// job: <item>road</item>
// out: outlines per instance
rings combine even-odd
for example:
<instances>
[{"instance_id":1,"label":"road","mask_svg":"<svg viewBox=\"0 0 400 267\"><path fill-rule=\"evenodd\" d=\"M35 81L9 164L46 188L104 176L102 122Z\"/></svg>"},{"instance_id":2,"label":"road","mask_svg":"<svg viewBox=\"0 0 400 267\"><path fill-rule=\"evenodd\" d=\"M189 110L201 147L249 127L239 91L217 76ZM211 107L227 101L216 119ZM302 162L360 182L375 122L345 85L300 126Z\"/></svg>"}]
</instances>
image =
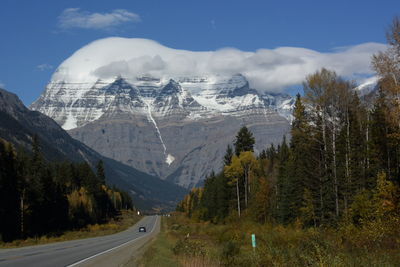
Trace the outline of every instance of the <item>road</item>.
<instances>
[{"instance_id":1,"label":"road","mask_svg":"<svg viewBox=\"0 0 400 267\"><path fill-rule=\"evenodd\" d=\"M137 255L139 249L152 239L160 230L160 220L159 216L147 216L142 219L136 224L130 228L122 232L115 234L106 236L84 239L61 242L43 245L32 246L12 249L0 249L0 266L11 266L15 267L24 266L39 266L37 267L56 266L119 266L127 262L133 256ZM138 233L139 226L146 226L147 233Z\"/></svg>"}]
</instances>

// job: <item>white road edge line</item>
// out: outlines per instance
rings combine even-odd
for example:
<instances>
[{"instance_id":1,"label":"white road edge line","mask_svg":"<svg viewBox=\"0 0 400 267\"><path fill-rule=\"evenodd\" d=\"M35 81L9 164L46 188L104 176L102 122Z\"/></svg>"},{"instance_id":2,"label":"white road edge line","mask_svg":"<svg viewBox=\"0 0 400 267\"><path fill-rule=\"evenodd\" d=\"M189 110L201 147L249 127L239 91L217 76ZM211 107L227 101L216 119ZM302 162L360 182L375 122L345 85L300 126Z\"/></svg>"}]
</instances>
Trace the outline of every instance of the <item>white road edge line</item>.
<instances>
[{"instance_id":1,"label":"white road edge line","mask_svg":"<svg viewBox=\"0 0 400 267\"><path fill-rule=\"evenodd\" d=\"M119 248L128 244L134 241L136 241L142 238L147 236L148 235L143 235L145 236L138 237L129 241L126 242L122 244L107 250L101 252L87 258L81 260L70 265L67 265L67 267L71 267L76 266L84 262L94 258L101 255L109 252ZM156 215L156 220L153 226L151 231L148 233L150 234L152 233L157 223L158 217L160 217Z\"/></svg>"}]
</instances>

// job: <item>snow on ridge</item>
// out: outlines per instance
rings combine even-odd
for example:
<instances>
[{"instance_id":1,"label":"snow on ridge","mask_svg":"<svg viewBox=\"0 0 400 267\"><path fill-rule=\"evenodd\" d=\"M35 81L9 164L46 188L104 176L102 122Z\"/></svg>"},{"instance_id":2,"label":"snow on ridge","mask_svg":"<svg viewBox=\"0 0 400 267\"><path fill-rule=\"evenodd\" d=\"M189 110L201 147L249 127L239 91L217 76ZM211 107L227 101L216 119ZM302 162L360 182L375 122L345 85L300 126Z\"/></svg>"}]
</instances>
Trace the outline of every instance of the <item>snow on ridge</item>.
<instances>
[{"instance_id":1,"label":"snow on ridge","mask_svg":"<svg viewBox=\"0 0 400 267\"><path fill-rule=\"evenodd\" d=\"M82 83L50 82L42 96L31 107L55 119L64 129L68 130L83 126L89 122L97 120L105 113L115 111L135 114L139 113L149 117L149 107L153 117L161 117L173 114L183 114L187 120L197 120L212 117L216 115L225 115L240 116L251 111L251 109L266 108L270 110L275 110L281 115L290 120L291 107L289 101L286 106L281 103L286 97L279 94L261 94L249 87L246 77L238 73L230 77L215 74L208 76L196 77L192 76L176 78L172 78L174 86L180 87L177 91L171 90L170 94L176 94L178 102L173 105L173 95L162 93L162 101L159 97L164 87L172 81L165 79L159 79L150 75L127 78L120 75L108 81L98 79L93 85ZM164 103L160 106L155 103L156 98ZM175 107L180 110L171 112ZM164 151L167 158L166 147Z\"/></svg>"}]
</instances>

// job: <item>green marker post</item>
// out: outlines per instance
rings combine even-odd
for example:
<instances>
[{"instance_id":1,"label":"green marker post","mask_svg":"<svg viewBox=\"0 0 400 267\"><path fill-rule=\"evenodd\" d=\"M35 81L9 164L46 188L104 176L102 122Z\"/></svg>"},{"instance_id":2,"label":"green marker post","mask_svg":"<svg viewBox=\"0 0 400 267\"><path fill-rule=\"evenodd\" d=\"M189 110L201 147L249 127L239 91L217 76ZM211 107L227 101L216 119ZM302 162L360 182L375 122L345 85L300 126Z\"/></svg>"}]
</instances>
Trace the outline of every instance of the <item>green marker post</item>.
<instances>
[{"instance_id":1,"label":"green marker post","mask_svg":"<svg viewBox=\"0 0 400 267\"><path fill-rule=\"evenodd\" d=\"M252 234L251 236L252 240L252 244L253 250L255 253L256 243L256 238L255 234Z\"/></svg>"}]
</instances>

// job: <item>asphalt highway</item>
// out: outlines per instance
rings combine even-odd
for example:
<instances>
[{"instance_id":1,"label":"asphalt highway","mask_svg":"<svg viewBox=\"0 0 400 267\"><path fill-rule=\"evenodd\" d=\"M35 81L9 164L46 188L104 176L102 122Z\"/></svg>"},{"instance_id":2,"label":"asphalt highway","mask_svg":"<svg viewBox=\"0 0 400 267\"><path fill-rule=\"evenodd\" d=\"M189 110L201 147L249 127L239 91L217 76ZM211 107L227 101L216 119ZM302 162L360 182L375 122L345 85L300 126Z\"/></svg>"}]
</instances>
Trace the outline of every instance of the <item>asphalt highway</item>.
<instances>
[{"instance_id":1,"label":"asphalt highway","mask_svg":"<svg viewBox=\"0 0 400 267\"><path fill-rule=\"evenodd\" d=\"M133 226L125 231L115 234L106 236L76 240L20 248L6 249L0 249L0 266L11 266L15 267L24 266L36 266L40 267L53 266L87 266L96 265L119 266L135 254L135 250L139 249L148 242L152 237L158 233L160 226L160 218L157 216L146 216ZM140 226L146 227L147 232L143 233L138 231Z\"/></svg>"}]
</instances>

